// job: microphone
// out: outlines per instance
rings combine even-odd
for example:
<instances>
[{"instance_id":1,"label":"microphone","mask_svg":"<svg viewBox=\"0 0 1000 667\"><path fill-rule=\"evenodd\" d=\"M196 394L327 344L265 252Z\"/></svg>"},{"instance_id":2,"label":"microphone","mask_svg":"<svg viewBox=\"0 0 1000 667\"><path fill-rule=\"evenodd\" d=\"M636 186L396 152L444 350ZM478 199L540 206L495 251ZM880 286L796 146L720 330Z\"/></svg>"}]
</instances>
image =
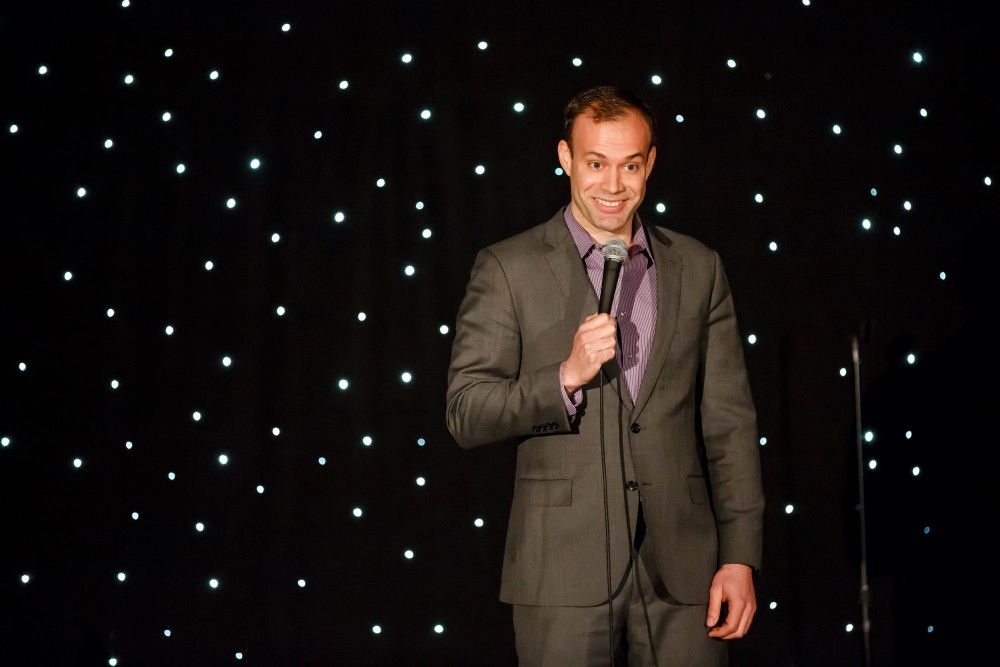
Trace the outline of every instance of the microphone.
<instances>
[{"instance_id":1,"label":"microphone","mask_svg":"<svg viewBox=\"0 0 1000 667\"><path fill-rule=\"evenodd\" d=\"M628 256L628 245L622 239L614 237L602 245L601 249L605 259L604 269L598 313L609 314L618 280L619 273L623 262Z\"/></svg>"}]
</instances>

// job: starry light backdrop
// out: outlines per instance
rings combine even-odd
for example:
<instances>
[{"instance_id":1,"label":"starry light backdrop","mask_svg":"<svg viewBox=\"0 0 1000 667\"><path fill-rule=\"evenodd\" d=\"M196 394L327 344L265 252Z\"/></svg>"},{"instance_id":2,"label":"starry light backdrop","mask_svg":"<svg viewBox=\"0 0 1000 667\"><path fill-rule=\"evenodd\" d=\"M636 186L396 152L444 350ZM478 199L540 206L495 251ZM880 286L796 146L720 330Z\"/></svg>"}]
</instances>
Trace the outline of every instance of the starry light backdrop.
<instances>
[{"instance_id":1,"label":"starry light backdrop","mask_svg":"<svg viewBox=\"0 0 1000 667\"><path fill-rule=\"evenodd\" d=\"M995 362L985 355L985 320L997 304L989 273L998 223L995 22L988 10L944 2L748 2L644 4L496 2L442 3L173 2L104 0L92 3L8 3L0 12L0 507L0 663L7 665L514 665L510 609L496 600L515 452L499 447L463 452L444 429L445 381L454 319L477 248L547 219L569 196L556 159L563 104L582 88L609 82L633 88L657 109L661 124L658 159L641 212L645 219L696 236L720 251L733 286L759 418L767 499L765 561L753 631L736 646L735 665L891 665L953 655L973 618L972 573L990 565L974 531L995 464ZM852 337L859 335L871 624L869 659L863 649Z\"/></svg>"}]
</instances>

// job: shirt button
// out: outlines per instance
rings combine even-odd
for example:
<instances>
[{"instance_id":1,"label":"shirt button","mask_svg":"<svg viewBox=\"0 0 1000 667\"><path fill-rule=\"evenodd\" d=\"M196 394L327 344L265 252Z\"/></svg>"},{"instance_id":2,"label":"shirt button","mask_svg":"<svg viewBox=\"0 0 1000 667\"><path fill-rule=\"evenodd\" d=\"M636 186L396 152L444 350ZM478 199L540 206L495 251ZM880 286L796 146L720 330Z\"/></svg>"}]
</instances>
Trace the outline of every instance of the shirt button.
<instances>
[{"instance_id":1,"label":"shirt button","mask_svg":"<svg viewBox=\"0 0 1000 667\"><path fill-rule=\"evenodd\" d=\"M631 432L634 433L639 433L641 429L640 425L637 423L633 423L630 428Z\"/></svg>"}]
</instances>

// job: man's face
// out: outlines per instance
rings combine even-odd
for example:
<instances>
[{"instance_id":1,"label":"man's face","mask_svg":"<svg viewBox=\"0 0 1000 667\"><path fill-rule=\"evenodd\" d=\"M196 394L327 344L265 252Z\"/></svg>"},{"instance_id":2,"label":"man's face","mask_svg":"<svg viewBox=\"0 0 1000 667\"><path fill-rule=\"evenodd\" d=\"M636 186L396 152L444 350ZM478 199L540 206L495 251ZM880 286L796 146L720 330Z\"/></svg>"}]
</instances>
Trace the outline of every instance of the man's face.
<instances>
[{"instance_id":1,"label":"man's face","mask_svg":"<svg viewBox=\"0 0 1000 667\"><path fill-rule=\"evenodd\" d=\"M561 167L570 176L572 201L571 205L574 216L598 243L602 244L614 236L631 243L633 213L644 199L646 184L655 159L655 147L650 148L651 136L649 127L643 116L635 110L628 110L621 118L596 123L589 113L576 118L572 131L573 145L572 154L566 140L559 141L558 152Z\"/></svg>"}]
</instances>

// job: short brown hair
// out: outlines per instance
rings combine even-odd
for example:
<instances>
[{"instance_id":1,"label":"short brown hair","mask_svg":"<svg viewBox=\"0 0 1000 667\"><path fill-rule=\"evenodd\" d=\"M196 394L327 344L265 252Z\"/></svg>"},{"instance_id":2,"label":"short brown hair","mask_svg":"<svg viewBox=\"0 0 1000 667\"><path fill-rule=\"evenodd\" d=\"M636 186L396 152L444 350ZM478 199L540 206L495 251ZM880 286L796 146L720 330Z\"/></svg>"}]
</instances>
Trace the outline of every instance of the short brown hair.
<instances>
[{"instance_id":1,"label":"short brown hair","mask_svg":"<svg viewBox=\"0 0 1000 667\"><path fill-rule=\"evenodd\" d=\"M572 132L575 121L580 116L590 112L595 122L620 119L629 109L637 111L646 119L651 132L650 148L656 144L656 125L655 114L649 106L633 92L616 86L605 85L591 88L576 95L567 105L564 112L564 122L563 137L572 152Z\"/></svg>"}]
</instances>

